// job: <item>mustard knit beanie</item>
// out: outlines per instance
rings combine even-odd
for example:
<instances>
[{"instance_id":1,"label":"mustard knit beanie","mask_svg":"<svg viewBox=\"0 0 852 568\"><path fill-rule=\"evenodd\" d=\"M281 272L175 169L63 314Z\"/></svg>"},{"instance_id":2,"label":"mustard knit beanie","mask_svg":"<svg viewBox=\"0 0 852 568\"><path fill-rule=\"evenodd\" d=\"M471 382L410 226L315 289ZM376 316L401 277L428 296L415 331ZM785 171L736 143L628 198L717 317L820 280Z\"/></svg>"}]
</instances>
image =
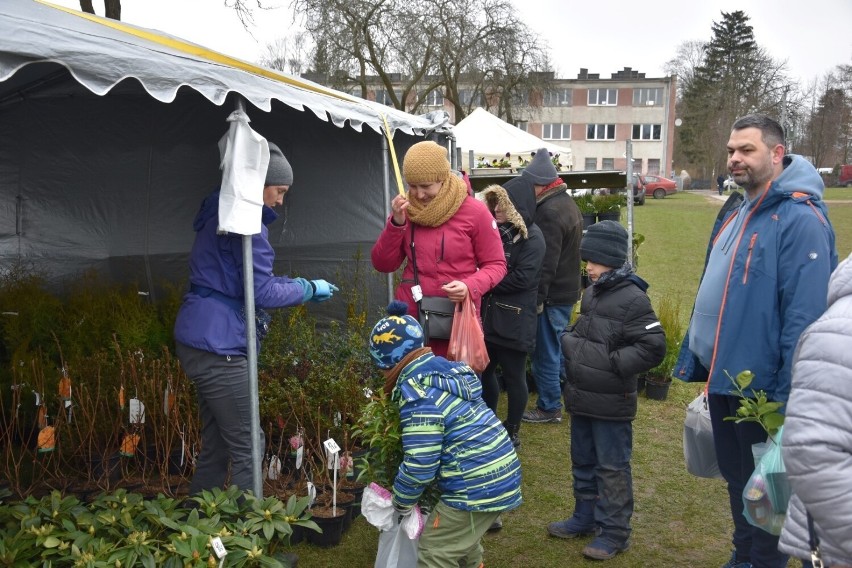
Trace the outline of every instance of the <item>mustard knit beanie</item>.
<instances>
[{"instance_id":1,"label":"mustard knit beanie","mask_svg":"<svg viewBox=\"0 0 852 568\"><path fill-rule=\"evenodd\" d=\"M447 150L433 141L424 141L413 145L405 154L403 166L403 173L406 183L413 184L437 182L443 182L448 177L450 170L450 164L447 158Z\"/></svg>"}]
</instances>

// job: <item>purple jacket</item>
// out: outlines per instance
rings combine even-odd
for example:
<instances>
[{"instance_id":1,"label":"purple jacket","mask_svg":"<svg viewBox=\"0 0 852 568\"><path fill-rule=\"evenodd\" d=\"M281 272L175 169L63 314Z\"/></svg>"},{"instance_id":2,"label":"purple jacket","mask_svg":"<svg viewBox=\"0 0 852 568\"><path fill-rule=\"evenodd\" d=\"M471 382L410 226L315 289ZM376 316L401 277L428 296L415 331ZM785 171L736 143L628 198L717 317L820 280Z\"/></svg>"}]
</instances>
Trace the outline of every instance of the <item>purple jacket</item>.
<instances>
[{"instance_id":1,"label":"purple jacket","mask_svg":"<svg viewBox=\"0 0 852 568\"><path fill-rule=\"evenodd\" d=\"M219 190L205 198L193 224L196 236L190 255L190 282L192 290L184 296L184 301L177 315L174 330L175 340L186 345L221 355L246 355L246 322L240 306L244 306L242 236L233 234L217 235ZM307 281L273 276L274 251L269 243L267 226L278 217L270 207L263 206L261 233L252 236L255 308L278 308L303 304Z\"/></svg>"}]
</instances>

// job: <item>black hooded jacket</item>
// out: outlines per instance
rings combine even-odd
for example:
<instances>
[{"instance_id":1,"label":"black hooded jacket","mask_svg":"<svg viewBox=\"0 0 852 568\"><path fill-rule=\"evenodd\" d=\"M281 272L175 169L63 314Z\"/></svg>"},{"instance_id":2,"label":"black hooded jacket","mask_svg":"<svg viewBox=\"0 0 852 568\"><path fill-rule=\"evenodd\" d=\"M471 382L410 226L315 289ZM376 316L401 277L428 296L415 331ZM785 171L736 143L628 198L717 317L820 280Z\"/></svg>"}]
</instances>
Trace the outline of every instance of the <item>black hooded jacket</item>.
<instances>
[{"instance_id":1,"label":"black hooded jacket","mask_svg":"<svg viewBox=\"0 0 852 568\"><path fill-rule=\"evenodd\" d=\"M482 307L483 328L486 341L493 344L521 351L532 352L535 346L536 324L536 298L545 250L545 243L540 228L532 222L536 205L533 193L520 186L508 191L499 185L491 185L481 192L481 197L493 213L495 203L499 203L507 215L507 222L501 226L501 236L507 264L507 275L483 298Z\"/></svg>"},{"instance_id":2,"label":"black hooded jacket","mask_svg":"<svg viewBox=\"0 0 852 568\"><path fill-rule=\"evenodd\" d=\"M579 300L581 291L580 276L580 244L583 228L582 216L573 198L569 193L565 184L551 189L536 198L534 185L524 176L517 176L504 184L505 189L511 193L518 190L528 192L537 201L533 221L540 228L546 244L546 250L539 285L537 304L547 306L556 305L571 306Z\"/></svg>"}]
</instances>

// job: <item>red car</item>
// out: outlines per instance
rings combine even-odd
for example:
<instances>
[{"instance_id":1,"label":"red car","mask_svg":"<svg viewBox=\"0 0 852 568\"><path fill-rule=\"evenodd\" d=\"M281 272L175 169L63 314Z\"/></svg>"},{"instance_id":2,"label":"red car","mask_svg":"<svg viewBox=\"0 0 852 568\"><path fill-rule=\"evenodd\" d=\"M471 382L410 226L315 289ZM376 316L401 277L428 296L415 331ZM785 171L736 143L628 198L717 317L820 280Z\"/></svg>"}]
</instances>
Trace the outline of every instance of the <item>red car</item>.
<instances>
[{"instance_id":1,"label":"red car","mask_svg":"<svg viewBox=\"0 0 852 568\"><path fill-rule=\"evenodd\" d=\"M639 179L645 190L645 195L651 195L656 199L660 199L673 194L677 192L677 183L673 180L663 177L655 175L638 175Z\"/></svg>"}]
</instances>

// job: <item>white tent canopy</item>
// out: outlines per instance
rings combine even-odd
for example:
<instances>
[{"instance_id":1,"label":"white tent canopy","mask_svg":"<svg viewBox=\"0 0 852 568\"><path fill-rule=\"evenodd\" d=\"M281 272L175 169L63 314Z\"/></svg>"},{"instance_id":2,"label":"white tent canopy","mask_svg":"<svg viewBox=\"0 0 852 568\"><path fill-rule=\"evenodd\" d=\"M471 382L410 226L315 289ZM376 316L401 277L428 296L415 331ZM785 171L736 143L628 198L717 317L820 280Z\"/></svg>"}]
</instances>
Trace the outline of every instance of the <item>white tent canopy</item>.
<instances>
[{"instance_id":1,"label":"white tent canopy","mask_svg":"<svg viewBox=\"0 0 852 568\"><path fill-rule=\"evenodd\" d=\"M382 134L387 121L399 156L414 143L440 128L445 116L416 116L339 92L305 80L243 62L162 33L33 0L1 0L0 23L0 269L22 263L39 271L54 288L90 268L114 281L135 283L141 292L153 294L160 284L183 282L188 274L188 256L194 237L192 222L202 199L220 183L218 140L228 129L227 119L242 96L253 129L280 147L294 168L294 181L278 220L270 226L270 241L277 253L274 272L343 282L360 264L369 263L369 250L384 225L389 201L395 193ZM385 278L362 268L371 306L387 304ZM317 305L322 314L345 305L341 302Z\"/></svg>"},{"instance_id":2,"label":"white tent canopy","mask_svg":"<svg viewBox=\"0 0 852 568\"><path fill-rule=\"evenodd\" d=\"M519 156L529 159L530 153L544 147L553 154L559 154L561 163L568 168L573 166L571 149L541 139L509 124L483 108L479 107L453 127L456 144L462 153L462 162L466 167L468 152L472 150L474 154L474 159L485 158L489 161L503 157L507 152L511 154L511 160L514 166Z\"/></svg>"}]
</instances>

